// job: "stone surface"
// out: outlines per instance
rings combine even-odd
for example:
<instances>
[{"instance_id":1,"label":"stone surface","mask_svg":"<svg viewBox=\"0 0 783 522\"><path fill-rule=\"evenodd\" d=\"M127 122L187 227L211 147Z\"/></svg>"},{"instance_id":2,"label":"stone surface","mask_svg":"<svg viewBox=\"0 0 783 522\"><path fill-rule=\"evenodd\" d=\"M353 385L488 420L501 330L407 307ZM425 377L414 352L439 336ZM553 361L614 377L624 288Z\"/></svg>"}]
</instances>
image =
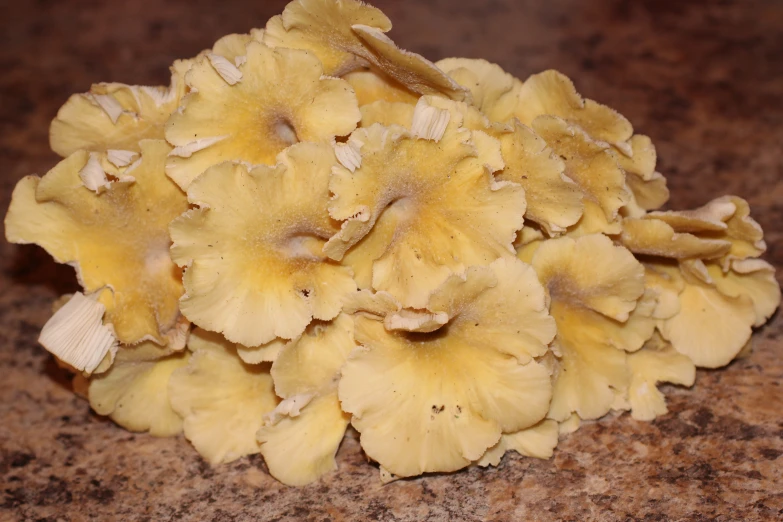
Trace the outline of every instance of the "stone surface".
<instances>
[{"instance_id":1,"label":"stone surface","mask_svg":"<svg viewBox=\"0 0 783 522\"><path fill-rule=\"evenodd\" d=\"M68 378L35 342L55 296L76 288L72 269L55 265L41 249L0 243L0 520L175 520L381 521L490 520L783 520L783 320L780 313L756 335L755 353L721 371L700 371L695 390L667 388L671 413L651 423L637 422L624 415L589 424L562 442L549 462L508 455L497 469L473 469L379 486L376 468L365 461L354 439L348 438L339 452L340 471L302 489L287 488L269 478L259 457L212 469L182 438L159 439L127 432L89 412L87 404L70 392ZM767 0L657 0L585 2L581 0L392 1L377 1L396 24L392 36L405 47L435 59L453 55L487 58L520 77L552 67L572 77L583 94L617 108L658 146L660 169L669 179L672 209L697 205L726 192L746 197L767 233L769 261L783 265L783 103L783 3ZM123 2L29 0L7 3L0 29L0 213L5 214L13 185L25 174L46 172L57 160L47 146L48 123L69 94L86 90L91 82L166 83L168 65L174 58L194 55L223 34L247 31L283 9L283 1L136 0Z\"/></svg>"}]
</instances>

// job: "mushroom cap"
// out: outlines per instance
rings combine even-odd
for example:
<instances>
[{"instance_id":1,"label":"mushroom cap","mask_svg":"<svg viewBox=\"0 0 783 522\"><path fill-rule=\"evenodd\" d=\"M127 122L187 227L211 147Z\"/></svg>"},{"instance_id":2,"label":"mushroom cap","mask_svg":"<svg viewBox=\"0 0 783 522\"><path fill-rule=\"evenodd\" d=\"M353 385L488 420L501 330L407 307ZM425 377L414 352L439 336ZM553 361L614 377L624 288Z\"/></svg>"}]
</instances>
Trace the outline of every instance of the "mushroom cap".
<instances>
[{"instance_id":1,"label":"mushroom cap","mask_svg":"<svg viewBox=\"0 0 783 522\"><path fill-rule=\"evenodd\" d=\"M637 420L649 421L668 412L664 396L656 387L657 383L666 382L691 387L695 380L695 367L692 361L686 356L679 353L656 333L639 352L628 355L628 364L631 374L629 389L629 401L632 417Z\"/></svg>"},{"instance_id":2,"label":"mushroom cap","mask_svg":"<svg viewBox=\"0 0 783 522\"><path fill-rule=\"evenodd\" d=\"M335 455L351 417L342 411L337 394L337 383L340 371L349 353L356 347L353 336L353 318L342 313L329 324L311 324L300 338L288 344L273 364L271 372L275 385L275 392L285 400L268 416L257 434L263 455L272 476L289 485L303 485L314 481L324 474L336 468ZM297 402L295 409L285 407L292 402Z\"/></svg>"},{"instance_id":3,"label":"mushroom cap","mask_svg":"<svg viewBox=\"0 0 783 522\"><path fill-rule=\"evenodd\" d=\"M146 139L163 139L165 124L171 114L176 110L185 91L184 75L191 65L189 60L178 60L171 67L171 82L169 87L132 86L119 83L102 83L93 85L88 93L72 95L60 109L51 124L49 133L51 150L65 158L80 150L103 152L112 149L140 152L139 141Z\"/></svg>"},{"instance_id":4,"label":"mushroom cap","mask_svg":"<svg viewBox=\"0 0 783 522\"><path fill-rule=\"evenodd\" d=\"M751 326L756 322L756 314L751 296L745 294L725 295L708 282L698 280L692 276L685 278L681 277L685 287L679 296L680 311L673 317L664 321L661 326L661 333L666 340L670 341L677 351L689 357L697 367L716 368L726 365L735 358L749 340L752 332Z\"/></svg>"},{"instance_id":5,"label":"mushroom cap","mask_svg":"<svg viewBox=\"0 0 783 522\"><path fill-rule=\"evenodd\" d=\"M352 25L359 24L375 27L384 32L389 31L392 26L391 22L379 9L356 0L295 0L286 5L282 15L271 18L266 25L263 41L269 46L308 50L315 54L323 64L325 74L332 76L340 76L363 66L364 62L359 58L366 53L362 40L352 29Z\"/></svg>"},{"instance_id":6,"label":"mushroom cap","mask_svg":"<svg viewBox=\"0 0 783 522\"><path fill-rule=\"evenodd\" d=\"M497 443L502 432L515 432L533 425L542 419L548 409L550 379L548 371L532 357L545 353L554 333L554 326L546 311L544 293L531 268L518 260L504 257L485 267L473 267L461 276L452 276L431 296L432 307L448 313L451 319L446 326L430 334L386 330L381 322L360 316L355 317L356 339L362 346L353 351L343 369L338 391L344 410L353 414L352 423L361 434L361 442L366 453L392 474L404 477L432 471L452 471L468 465Z\"/></svg>"},{"instance_id":7,"label":"mushroom cap","mask_svg":"<svg viewBox=\"0 0 783 522\"><path fill-rule=\"evenodd\" d=\"M186 196L164 175L164 162L170 147L161 140L140 141L141 159L122 173L116 170L107 174L103 169L108 165L105 154L80 151L63 160L41 179L29 175L17 184L5 222L7 239L14 243L36 243L43 247L59 262L75 265L80 283L87 293L101 292L99 300L106 308L104 322L113 324L119 342L131 345L150 338L161 344L167 342L165 336L179 321L178 300L183 291L180 272L170 259L168 225L173 218L187 209ZM88 170L104 180L95 187L87 175Z\"/></svg>"},{"instance_id":8,"label":"mushroom cap","mask_svg":"<svg viewBox=\"0 0 783 522\"><path fill-rule=\"evenodd\" d=\"M231 341L250 347L268 343L278 337L291 340L301 334L312 319L330 320L339 313L344 296L356 290L350 269L324 258L321 252L324 241L337 230L325 210L329 199L328 182L331 166L336 162L329 144L300 143L281 153L276 167L260 166L250 168L241 164L224 163L211 168L192 183L188 191L189 201L201 207L187 212L171 223L172 257L180 266L187 267L183 280L186 292L180 303L183 314L202 328L223 333Z\"/></svg>"},{"instance_id":9,"label":"mushroom cap","mask_svg":"<svg viewBox=\"0 0 783 522\"><path fill-rule=\"evenodd\" d=\"M329 205L330 216L343 222L341 230L326 243L324 252L334 259L342 259L348 249L353 248L353 256L344 260L354 268L359 287L366 287L371 272L373 289L391 292L404 306L423 307L429 294L450 275L472 265L485 265L514 251L511 244L522 223L525 206L524 191L516 184L496 182L491 174L503 166L498 141L479 131L470 131L461 127L462 120L458 111L449 111L428 105L424 102L418 105L411 131L398 126L385 127L377 124L354 132L337 157L349 156L349 160L341 159L342 166L336 166L329 185L334 197ZM437 136L438 140L418 136Z\"/></svg>"},{"instance_id":10,"label":"mushroom cap","mask_svg":"<svg viewBox=\"0 0 783 522\"><path fill-rule=\"evenodd\" d=\"M742 260L733 260L730 270L724 271L717 265L711 263L707 265L707 271L718 291L724 295L732 298L746 295L752 302L755 315L754 328L763 325L772 315L779 305L781 300L781 289L775 277L775 268L765 261L758 259L746 259Z\"/></svg>"},{"instance_id":11,"label":"mushroom cap","mask_svg":"<svg viewBox=\"0 0 783 522\"><path fill-rule=\"evenodd\" d=\"M550 419L544 419L532 427L513 433L503 434L499 442L487 451L477 463L481 467L492 466L498 466L503 455L508 451L516 451L520 455L543 459L551 458L559 441L558 423Z\"/></svg>"},{"instance_id":12,"label":"mushroom cap","mask_svg":"<svg viewBox=\"0 0 783 522\"><path fill-rule=\"evenodd\" d=\"M384 33L391 29L391 22L380 10L356 0L295 0L287 5L282 16L269 19L264 37L265 43L273 47L288 47L312 51L323 62L326 75L341 76L368 64L413 92L421 94L440 94L455 99L464 99L468 92L423 56L400 49Z\"/></svg>"},{"instance_id":13,"label":"mushroom cap","mask_svg":"<svg viewBox=\"0 0 783 522\"><path fill-rule=\"evenodd\" d=\"M458 83L470 91L471 95L471 103L490 119L497 122L505 122L514 117L514 114L519 102L519 96L522 83L497 65L482 59L458 58L448 58L437 61L436 65L447 73Z\"/></svg>"},{"instance_id":14,"label":"mushroom cap","mask_svg":"<svg viewBox=\"0 0 783 522\"><path fill-rule=\"evenodd\" d=\"M565 163L565 175L577 184L581 190L585 207L583 216L579 223L581 235L598 232L611 233L610 227L617 219L620 208L629 202L631 195L625 181L625 174L618 164L616 155L608 145L593 140L583 129L560 118L552 116L540 116L533 121L533 128Z\"/></svg>"},{"instance_id":15,"label":"mushroom cap","mask_svg":"<svg viewBox=\"0 0 783 522\"><path fill-rule=\"evenodd\" d=\"M644 268L626 248L615 246L605 235L590 235L574 239L567 237L543 241L533 255L532 264L551 299L550 311L557 325L556 349L560 354L549 417L564 422L574 411L583 419L599 418L614 407L619 407L628 385L629 376L626 364L626 350L637 350L651 334L655 324L652 318L655 303L642 299L645 293Z\"/></svg>"},{"instance_id":16,"label":"mushroom cap","mask_svg":"<svg viewBox=\"0 0 783 522\"><path fill-rule=\"evenodd\" d=\"M588 99L583 99L576 90L571 80L561 73L553 70L549 70L530 76L519 89L518 102L514 114L523 124L531 125L538 116L549 115L561 118L579 127L593 139L613 144L622 144L631 138L633 129L629 121L613 109Z\"/></svg>"},{"instance_id":17,"label":"mushroom cap","mask_svg":"<svg viewBox=\"0 0 783 522\"><path fill-rule=\"evenodd\" d=\"M721 257L730 251L731 245L729 241L718 239L704 239L689 233L678 233L666 222L655 219L641 219L625 218L622 223L622 233L619 239L622 244L632 252L637 254L679 259L695 258L706 259Z\"/></svg>"},{"instance_id":18,"label":"mushroom cap","mask_svg":"<svg viewBox=\"0 0 783 522\"><path fill-rule=\"evenodd\" d=\"M182 431L182 419L172 408L169 401L168 386L172 373L188 364L189 353L179 353L155 360L155 350L160 350L150 343L143 343L137 348L131 348L118 352L115 362L107 372L92 377L89 383L88 394L90 405L96 413L108 416L119 425L131 431L148 431L151 435L163 437L176 435Z\"/></svg>"},{"instance_id":19,"label":"mushroom cap","mask_svg":"<svg viewBox=\"0 0 783 522\"><path fill-rule=\"evenodd\" d=\"M355 128L360 116L355 94L348 83L340 79L324 77L321 64L315 56L305 51L281 48L273 49L252 40L246 47L245 60L238 67L218 55L202 56L187 74L186 81L192 90L184 99L181 109L171 117L166 128L166 139L175 146L165 171L184 189L207 168L227 160L235 160L255 164L271 164L282 150L297 142L328 142L336 136L347 135Z\"/></svg>"},{"instance_id":20,"label":"mushroom cap","mask_svg":"<svg viewBox=\"0 0 783 522\"><path fill-rule=\"evenodd\" d=\"M581 218L583 210L582 191L565 173L565 164L547 145L545 141L530 129L515 120L513 124L513 132L499 136L505 167L495 176L498 180L518 183L524 188L527 202L525 218L538 224L551 236L563 232Z\"/></svg>"},{"instance_id":21,"label":"mushroom cap","mask_svg":"<svg viewBox=\"0 0 783 522\"><path fill-rule=\"evenodd\" d=\"M267 366L259 365L247 365L240 360L233 345L215 333L195 328L187 344L192 354L186 366L177 370L170 377L168 391L172 407L183 419L183 429L185 436L202 456L212 464L227 463L245 455L258 453L259 449L255 434L262 424L263 415L273 410L278 402L273 389L273 382Z\"/></svg>"}]
</instances>

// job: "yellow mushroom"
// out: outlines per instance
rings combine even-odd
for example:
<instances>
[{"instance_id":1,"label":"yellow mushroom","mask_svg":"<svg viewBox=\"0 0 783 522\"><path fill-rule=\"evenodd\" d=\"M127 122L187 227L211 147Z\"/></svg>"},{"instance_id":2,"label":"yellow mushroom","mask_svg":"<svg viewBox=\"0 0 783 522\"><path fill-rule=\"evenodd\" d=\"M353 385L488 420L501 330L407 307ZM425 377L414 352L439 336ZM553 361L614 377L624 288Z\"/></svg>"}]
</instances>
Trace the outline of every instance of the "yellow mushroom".
<instances>
[{"instance_id":1,"label":"yellow mushroom","mask_svg":"<svg viewBox=\"0 0 783 522\"><path fill-rule=\"evenodd\" d=\"M393 79L379 74L372 70L356 70L341 77L348 82L355 91L360 108L371 103L379 101L402 103L413 105L417 101L419 96L411 91L401 84Z\"/></svg>"},{"instance_id":2,"label":"yellow mushroom","mask_svg":"<svg viewBox=\"0 0 783 522\"><path fill-rule=\"evenodd\" d=\"M59 262L73 265L85 293L96 295L99 304L105 308L104 322L111 323L120 343L132 344L149 339L161 344L168 343L170 334L177 338L181 329L178 301L183 292L180 272L170 259L168 223L188 208L186 197L164 174L164 162L170 147L161 140L145 140L140 143L140 159L123 171L104 172L106 155L84 151L76 152L61 162L42 178L29 176L18 182L5 222L7 239L14 243L35 243L41 245ZM70 316L76 319L78 310L74 308ZM65 308L57 313L62 318Z\"/></svg>"},{"instance_id":3,"label":"yellow mushroom","mask_svg":"<svg viewBox=\"0 0 783 522\"><path fill-rule=\"evenodd\" d=\"M688 387L692 386L695 380L695 367L692 361L686 356L679 353L657 333L640 350L627 356L631 375L628 394L632 417L638 420L649 421L668 412L664 396L656 387L657 383L664 382L682 385Z\"/></svg>"},{"instance_id":4,"label":"yellow mushroom","mask_svg":"<svg viewBox=\"0 0 783 522\"><path fill-rule=\"evenodd\" d=\"M300 142L328 142L336 136L348 135L355 127L361 117L354 92L348 83L340 79L324 77L321 65L315 56L305 51L281 48L272 49L253 40L246 47L245 60L237 66L219 55L211 54L200 58L186 76L186 82L192 90L183 100L181 109L167 122L166 139L175 146L166 167L167 174L184 189L200 174L210 167L227 160L240 161L252 164L272 164L279 153L288 146Z\"/></svg>"},{"instance_id":5,"label":"yellow mushroom","mask_svg":"<svg viewBox=\"0 0 783 522\"><path fill-rule=\"evenodd\" d=\"M625 181L625 174L618 164L616 155L608 145L594 140L580 127L554 116L540 116L533 121L533 128L546 142L565 164L565 175L578 186L583 196L584 212L577 225L570 230L572 235L577 236L601 232L609 234L619 233L619 210L629 202L631 195Z\"/></svg>"},{"instance_id":6,"label":"yellow mushroom","mask_svg":"<svg viewBox=\"0 0 783 522\"><path fill-rule=\"evenodd\" d=\"M290 485L303 485L314 481L324 474L336 469L335 456L351 417L342 411L337 393L339 373L348 355L355 347L353 332L353 319L342 313L330 323L312 323L301 337L287 345L274 363L271 370L276 392L283 400L274 411L266 416L263 427L258 431L257 437L261 445L261 452L272 475L283 483Z\"/></svg>"},{"instance_id":7,"label":"yellow mushroom","mask_svg":"<svg viewBox=\"0 0 783 522\"><path fill-rule=\"evenodd\" d=\"M487 451L478 462L481 467L498 466L503 455L508 451L515 451L522 455L546 460L552 456L559 440L558 422L548 419L544 419L532 427L509 434L503 434L499 442Z\"/></svg>"},{"instance_id":8,"label":"yellow mushroom","mask_svg":"<svg viewBox=\"0 0 783 522\"><path fill-rule=\"evenodd\" d=\"M191 60L178 60L171 66L171 82L169 87L132 86L118 83L102 83L93 85L88 93L73 95L60 109L50 128L50 145L53 151L66 158L79 150L99 152L113 151L113 155L128 155L140 151L139 141L146 139L164 139L164 126L169 117L177 108L186 89L184 77L191 64Z\"/></svg>"},{"instance_id":9,"label":"yellow mushroom","mask_svg":"<svg viewBox=\"0 0 783 522\"><path fill-rule=\"evenodd\" d=\"M629 382L629 375L626 360L627 351L638 350L651 334L655 324L652 318L655 303L649 304L650 296L645 297L644 268L626 248L616 246L604 235L588 235L575 240L567 237L543 241L533 255L532 264L551 298L550 311L557 325L557 336L554 344L555 352L559 357L551 407L548 416L556 421L565 421L574 411L583 419L593 419L603 416L611 409L622 406Z\"/></svg>"},{"instance_id":10,"label":"yellow mushroom","mask_svg":"<svg viewBox=\"0 0 783 522\"><path fill-rule=\"evenodd\" d=\"M190 355L186 352L168 355L166 351L150 342L145 342L135 347L122 349L118 352L113 365L107 372L92 377L89 382L88 394L90 405L95 412L101 415L106 415L119 425L131 431L148 431L151 435L164 437L179 434L182 430L182 418L173 410L169 401L168 385L172 372L187 365Z\"/></svg>"},{"instance_id":11,"label":"yellow mushroom","mask_svg":"<svg viewBox=\"0 0 783 522\"><path fill-rule=\"evenodd\" d=\"M326 75L341 76L369 64L377 71L418 94L437 94L458 100L465 99L468 92L423 56L400 49L384 33L391 29L391 22L380 10L356 0L295 0L287 5L282 15L268 20L263 41L273 47L286 47L311 51L322 61Z\"/></svg>"},{"instance_id":12,"label":"yellow mushroom","mask_svg":"<svg viewBox=\"0 0 783 522\"><path fill-rule=\"evenodd\" d=\"M530 266L512 258L501 258L486 267L472 267L462 275L450 276L430 297L428 311L446 313L450 319L447 325L430 333L387 330L382 322L361 316L355 317L357 342L361 344L350 356L342 371L339 394L344 410L353 415L352 423L361 434L362 446L369 457L377 461L391 474L402 477L437 471L453 471L481 458L487 449L498 443L503 432L514 433L538 423L546 414L550 397L550 373L533 359L545 354L555 332L553 323L546 311L544 292Z\"/></svg>"},{"instance_id":13,"label":"yellow mushroom","mask_svg":"<svg viewBox=\"0 0 783 522\"><path fill-rule=\"evenodd\" d=\"M224 163L211 168L190 185L188 192L190 202L201 207L187 212L171 223L172 257L177 264L187 268L183 279L186 292L180 303L182 313L198 326L223 333L230 341L252 347L269 343L277 337L292 339L300 335L312 319L330 320L340 312L344 296L356 290L350 270L325 258L321 251L326 239L337 231L326 210L329 199L328 181L335 158L331 146L327 144L300 143L281 153L275 167L261 166L250 168L238 163Z\"/></svg>"},{"instance_id":14,"label":"yellow mushroom","mask_svg":"<svg viewBox=\"0 0 783 522\"><path fill-rule=\"evenodd\" d=\"M278 403L268 365L248 365L242 362L236 352L236 348L218 334L195 328L189 339L188 347L192 354L186 366L175 371L169 379L168 392L173 410L183 418L183 429L185 436L202 456L212 464L227 463L245 455L258 453L260 449L256 440L256 433L263 423L263 416L273 410Z\"/></svg>"},{"instance_id":15,"label":"yellow mushroom","mask_svg":"<svg viewBox=\"0 0 783 522\"><path fill-rule=\"evenodd\" d=\"M329 206L330 216L344 222L340 231L325 244L324 252L334 259L342 260L353 268L359 287L388 291L400 300L404 306L423 307L429 294L450 275L472 265L487 265L499 257L513 253L512 242L522 224L525 205L524 191L517 184L495 181L491 173L503 167L498 141L480 131L469 131L461 126L462 118L458 110L439 109L420 100L410 130L397 126L385 127L377 124L354 132L346 144L337 144L337 156L342 165L335 168L330 184L334 197Z\"/></svg>"}]
</instances>

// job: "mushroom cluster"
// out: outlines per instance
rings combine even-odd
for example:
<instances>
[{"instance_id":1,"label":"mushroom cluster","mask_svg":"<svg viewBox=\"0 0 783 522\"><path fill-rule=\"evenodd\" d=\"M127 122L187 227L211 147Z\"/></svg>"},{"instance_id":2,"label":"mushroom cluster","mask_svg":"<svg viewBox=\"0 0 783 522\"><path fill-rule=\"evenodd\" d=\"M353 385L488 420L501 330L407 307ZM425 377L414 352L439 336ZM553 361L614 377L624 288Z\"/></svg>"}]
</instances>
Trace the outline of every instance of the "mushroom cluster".
<instances>
[{"instance_id":1,"label":"mushroom cluster","mask_svg":"<svg viewBox=\"0 0 783 522\"><path fill-rule=\"evenodd\" d=\"M400 48L386 35L392 24L382 12L357 0L294 0L262 29L226 36L196 57L174 62L168 88L101 83L65 102L50 128L51 147L65 158L43 177L29 176L18 182L4 225L9 242L39 244L60 263L72 264L83 291L62 298L40 334L40 343L76 374L75 383L95 411L128 429L166 437L181 433L213 465L260 452L273 476L289 485L306 485L338 467L334 458L349 425L358 431L365 454L379 464L381 481L497 464L508 450L536 458L550 458L559 440L584 422L627 409L634 419L650 420L668 411L658 383L692 386L696 368L720 368L750 350L752 329L761 326L777 308L781 298L773 267L758 257L766 250L761 231L741 197L721 197L696 210L661 210L669 195L652 143L615 110L580 96L568 78L552 69L522 80L481 59L451 58L435 63Z\"/></svg>"}]
</instances>

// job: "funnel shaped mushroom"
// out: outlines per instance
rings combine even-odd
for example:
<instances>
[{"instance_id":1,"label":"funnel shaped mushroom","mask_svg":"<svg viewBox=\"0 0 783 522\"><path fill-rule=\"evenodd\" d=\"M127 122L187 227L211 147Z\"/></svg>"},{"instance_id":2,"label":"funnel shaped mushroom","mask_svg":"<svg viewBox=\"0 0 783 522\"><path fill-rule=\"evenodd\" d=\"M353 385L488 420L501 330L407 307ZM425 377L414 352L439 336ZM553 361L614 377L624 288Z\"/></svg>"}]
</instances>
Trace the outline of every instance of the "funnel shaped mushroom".
<instances>
[{"instance_id":1,"label":"funnel shaped mushroom","mask_svg":"<svg viewBox=\"0 0 783 522\"><path fill-rule=\"evenodd\" d=\"M118 83L104 83L93 85L88 93L73 95L60 109L50 128L50 144L53 151L64 157L80 150L99 152L113 151L126 154L140 151L139 142L144 139L163 139L165 123L178 106L185 91L184 76L191 64L191 60L178 60L171 67L171 83L169 87L132 86Z\"/></svg>"},{"instance_id":2,"label":"funnel shaped mushroom","mask_svg":"<svg viewBox=\"0 0 783 522\"><path fill-rule=\"evenodd\" d=\"M356 289L350 270L324 258L321 250L324 243L336 230L326 211L330 170L335 161L331 145L302 143L288 149L280 155L276 167L261 166L250 168L240 164L224 163L210 169L191 184L187 194L190 202L201 207L187 212L171 223L172 257L179 265L187 268L183 280L187 294L181 300L182 313L196 324L208 330L222 332L230 341L253 347L273 341L277 337L292 339L301 334L312 319L329 320L339 314L344 296Z\"/></svg>"},{"instance_id":3,"label":"funnel shaped mushroom","mask_svg":"<svg viewBox=\"0 0 783 522\"><path fill-rule=\"evenodd\" d=\"M312 323L300 338L288 344L275 361L271 371L277 395L284 399L273 412L265 418L264 426L258 431L257 437L261 445L261 452L272 475L283 483L290 485L303 485L314 481L324 474L336 469L335 455L342 440L350 417L342 411L337 394L337 385L340 369L355 346L353 334L353 319L342 313L330 323Z\"/></svg>"},{"instance_id":4,"label":"funnel shaped mushroom","mask_svg":"<svg viewBox=\"0 0 783 522\"><path fill-rule=\"evenodd\" d=\"M627 174L626 181L636 204L641 210L654 210L664 205L669 200L669 191L666 184L666 179L659 173L655 171L657 156L656 151L649 137L637 134L628 141L628 150L616 155L619 164Z\"/></svg>"},{"instance_id":5,"label":"funnel shaped mushroom","mask_svg":"<svg viewBox=\"0 0 783 522\"><path fill-rule=\"evenodd\" d=\"M431 62L420 55L399 49L384 33L391 29L391 22L380 10L356 0L295 0L287 5L282 15L268 20L263 42L273 47L283 47L310 50L324 63L325 74L340 76L369 64L408 90L420 94L439 94L458 100L465 99L466 91Z\"/></svg>"},{"instance_id":6,"label":"funnel shaped mushroom","mask_svg":"<svg viewBox=\"0 0 783 522\"><path fill-rule=\"evenodd\" d=\"M187 198L164 174L164 162L170 147L163 141L145 140L140 143L141 159L122 173L118 171L104 172L108 164L106 155L82 151L72 154L43 177L28 176L17 184L5 223L7 240L14 243L36 243L46 249L57 261L75 266L81 284L87 293L100 292L99 302L105 306L104 322L112 324L120 342L130 345L149 338L160 344L167 343L167 335L176 329L179 317L178 300L182 293L181 273L169 258L168 222L187 209Z\"/></svg>"},{"instance_id":7,"label":"funnel shaped mushroom","mask_svg":"<svg viewBox=\"0 0 783 522\"><path fill-rule=\"evenodd\" d=\"M161 350L151 343L145 342L137 347L120 350L112 367L105 373L92 377L89 383L88 394L90 405L95 412L101 415L106 415L119 425L131 431L148 431L151 435L163 437L176 435L182 431L182 418L171 408L168 391L169 379L174 371L185 366L190 358L188 353L173 354L163 358L158 357Z\"/></svg>"},{"instance_id":8,"label":"funnel shaped mushroom","mask_svg":"<svg viewBox=\"0 0 783 522\"><path fill-rule=\"evenodd\" d=\"M353 90L344 80L324 77L322 67L317 58L308 52L284 48L272 49L252 40L247 46L244 62L237 66L220 56L211 54L199 59L185 78L192 91L184 98L181 110L173 114L167 125L166 139L175 146L166 168L168 174L184 189L207 168L227 160L243 161L252 164L271 164L283 149L298 142L327 142L337 136L347 135L356 127L360 114Z\"/></svg>"},{"instance_id":9,"label":"funnel shaped mushroom","mask_svg":"<svg viewBox=\"0 0 783 522\"><path fill-rule=\"evenodd\" d=\"M533 121L533 128L565 163L565 175L577 184L583 195L584 214L574 230L574 235L585 235L599 232L608 233L619 233L618 215L620 208L629 202L631 195L625 181L625 174L618 164L615 154L607 145L593 140L583 129L560 118L549 116L540 116Z\"/></svg>"},{"instance_id":10,"label":"funnel shaped mushroom","mask_svg":"<svg viewBox=\"0 0 783 522\"><path fill-rule=\"evenodd\" d=\"M653 322L646 320L639 321L637 333L633 322L633 313L645 291L644 269L625 248L615 246L605 235L588 235L575 240L567 237L542 242L533 256L532 263L541 282L547 289L551 300L550 311L557 324L556 350L559 354L558 370L549 417L564 422L574 411L583 419L593 419L603 416L623 397L627 389L629 377L626 362L626 350L637 350L652 333ZM642 316L652 315L652 309L648 307Z\"/></svg>"},{"instance_id":11,"label":"funnel shaped mushroom","mask_svg":"<svg viewBox=\"0 0 783 522\"><path fill-rule=\"evenodd\" d=\"M497 141L485 134L461 128L461 114L420 103L410 131L398 126L385 127L377 125L355 131L346 145L338 145L337 154L342 166L335 167L330 184L334 197L329 206L330 216L344 222L341 231L330 239L323 250L334 259L340 259L352 248L345 260L354 269L359 287L388 291L400 300L404 306L424 307L430 293L450 275L473 265L487 265L499 257L513 253L512 242L522 222L525 205L524 191L516 184L496 182L491 174L503 166Z\"/></svg>"},{"instance_id":12,"label":"funnel shaped mushroom","mask_svg":"<svg viewBox=\"0 0 783 522\"><path fill-rule=\"evenodd\" d=\"M188 342L188 347L192 354L186 366L175 371L170 377L168 390L172 408L184 419L183 428L185 436L202 456L212 464L227 463L245 455L259 453L259 448L255 436L263 421L263 416L274 409L278 402L273 390L273 383L267 367L247 365L240 360L236 352L236 347L227 342L218 334L195 329Z\"/></svg>"},{"instance_id":13,"label":"funnel shaped mushroom","mask_svg":"<svg viewBox=\"0 0 783 522\"><path fill-rule=\"evenodd\" d=\"M550 397L550 373L532 358L546 354L548 344L554 335L554 325L546 310L544 293L531 268L518 260L502 258L485 267L472 267L463 275L452 276L432 294L430 312L446 312L451 319L447 326L430 333L385 330L382 322L360 316L356 316L356 339L362 346L354 351L343 368L339 394L344 410L353 414L352 423L361 434L361 443L367 454L392 474L402 477L437 471L452 471L468 465L497 443L502 432L515 432L538 423L546 414Z\"/></svg>"}]
</instances>

